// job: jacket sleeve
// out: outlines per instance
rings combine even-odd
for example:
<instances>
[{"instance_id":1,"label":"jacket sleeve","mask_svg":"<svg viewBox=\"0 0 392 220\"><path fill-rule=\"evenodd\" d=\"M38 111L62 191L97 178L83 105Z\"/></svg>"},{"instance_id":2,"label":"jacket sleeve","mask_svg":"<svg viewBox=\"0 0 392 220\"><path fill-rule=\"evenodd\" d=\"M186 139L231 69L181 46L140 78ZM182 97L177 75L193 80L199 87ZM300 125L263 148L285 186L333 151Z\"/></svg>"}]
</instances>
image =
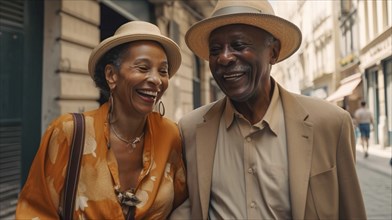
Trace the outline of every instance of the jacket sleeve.
<instances>
[{"instance_id":1,"label":"jacket sleeve","mask_svg":"<svg viewBox=\"0 0 392 220\"><path fill-rule=\"evenodd\" d=\"M176 145L176 150L175 148L176 154L176 160L175 158L176 170L174 176L174 181L173 179L174 185L175 197L173 207L174 208L178 207L188 196L188 194L186 182L186 171L183 158L182 145L181 139L179 133L178 136L178 142Z\"/></svg>"},{"instance_id":2,"label":"jacket sleeve","mask_svg":"<svg viewBox=\"0 0 392 220\"><path fill-rule=\"evenodd\" d=\"M191 219L191 214L190 203L189 199L186 199L181 205L174 210L169 218L171 220L180 220Z\"/></svg>"},{"instance_id":3,"label":"jacket sleeve","mask_svg":"<svg viewBox=\"0 0 392 220\"><path fill-rule=\"evenodd\" d=\"M31 219L35 218L46 219L59 219L59 209L62 187L63 189L65 171L69 155L69 136L73 134L68 130L72 131L73 122L71 118L63 115L63 118L55 120L47 129L41 140L41 144L30 168L29 174L25 184L19 195L16 212L16 219ZM65 116L69 120L63 120Z\"/></svg>"},{"instance_id":4,"label":"jacket sleeve","mask_svg":"<svg viewBox=\"0 0 392 220\"><path fill-rule=\"evenodd\" d=\"M351 122L351 117L347 114L346 114L342 123L342 132L339 138L337 153L337 168L339 183L339 219L366 219L366 213L359 182L356 172L355 161L356 150L354 133L353 126Z\"/></svg>"},{"instance_id":5,"label":"jacket sleeve","mask_svg":"<svg viewBox=\"0 0 392 220\"><path fill-rule=\"evenodd\" d=\"M178 144L179 147L176 149L178 157L177 158L177 167L174 179L175 199L173 207L175 209L171 214L169 218L170 219L190 219L190 215L189 202L187 198L188 198L188 192L186 180L186 170L184 160L185 160L184 155L183 141Z\"/></svg>"}]
</instances>

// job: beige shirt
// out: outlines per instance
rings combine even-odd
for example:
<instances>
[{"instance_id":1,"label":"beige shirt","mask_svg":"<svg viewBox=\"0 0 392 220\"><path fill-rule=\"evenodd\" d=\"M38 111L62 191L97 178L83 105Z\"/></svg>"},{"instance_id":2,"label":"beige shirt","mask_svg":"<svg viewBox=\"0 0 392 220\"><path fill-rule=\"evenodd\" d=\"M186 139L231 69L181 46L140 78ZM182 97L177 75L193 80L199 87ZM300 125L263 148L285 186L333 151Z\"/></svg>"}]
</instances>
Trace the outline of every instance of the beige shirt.
<instances>
[{"instance_id":1,"label":"beige shirt","mask_svg":"<svg viewBox=\"0 0 392 220\"><path fill-rule=\"evenodd\" d=\"M288 169L286 137L283 110L282 104L276 84L270 105L263 119L259 122L253 125L234 109L230 101L228 101L221 119L220 123L214 162L213 171L211 193L211 200L209 210L209 219L291 219L291 207L289 197Z\"/></svg>"}]
</instances>

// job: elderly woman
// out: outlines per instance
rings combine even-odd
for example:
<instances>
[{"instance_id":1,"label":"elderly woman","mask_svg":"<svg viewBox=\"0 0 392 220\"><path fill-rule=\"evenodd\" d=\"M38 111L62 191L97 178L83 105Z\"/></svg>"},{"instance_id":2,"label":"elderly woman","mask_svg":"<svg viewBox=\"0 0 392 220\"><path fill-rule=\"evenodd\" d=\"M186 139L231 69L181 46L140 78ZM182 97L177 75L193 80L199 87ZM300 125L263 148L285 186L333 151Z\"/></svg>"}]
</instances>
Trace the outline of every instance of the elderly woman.
<instances>
[{"instance_id":1,"label":"elderly woman","mask_svg":"<svg viewBox=\"0 0 392 220\"><path fill-rule=\"evenodd\" d=\"M107 95L108 101L96 110L83 113L86 127L83 155L81 160L79 180L77 186L74 212L70 215L75 219L165 219L186 197L185 171L182 159L181 141L177 125L153 110L167 88L169 79L175 74L181 64L181 56L179 48L172 40L162 35L156 26L147 22L133 21L122 25L113 36L103 41L92 51L89 62L89 73L102 92ZM41 141L41 145L30 170L29 176L19 197L15 219L57 219L63 216L65 176L69 159L70 146L73 135L74 124L71 114L66 114L58 118L48 127Z\"/></svg>"}]
</instances>

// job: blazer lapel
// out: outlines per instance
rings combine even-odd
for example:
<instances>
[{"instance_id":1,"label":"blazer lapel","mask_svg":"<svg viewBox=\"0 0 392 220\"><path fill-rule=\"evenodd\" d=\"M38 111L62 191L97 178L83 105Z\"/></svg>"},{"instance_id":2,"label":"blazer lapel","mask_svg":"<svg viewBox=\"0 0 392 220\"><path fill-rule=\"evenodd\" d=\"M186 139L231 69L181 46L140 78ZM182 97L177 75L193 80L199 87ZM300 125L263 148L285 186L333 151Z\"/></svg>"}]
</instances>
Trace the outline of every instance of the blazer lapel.
<instances>
[{"instance_id":1,"label":"blazer lapel","mask_svg":"<svg viewBox=\"0 0 392 220\"><path fill-rule=\"evenodd\" d=\"M285 90L279 85L280 94L282 99L287 139L288 162L290 193L292 212L293 219L303 219L305 215L305 210L308 188L310 173L312 152L313 148L313 124L307 120L309 115L305 109L303 109L301 105L293 95Z\"/></svg>"},{"instance_id":2,"label":"blazer lapel","mask_svg":"<svg viewBox=\"0 0 392 220\"><path fill-rule=\"evenodd\" d=\"M213 164L216 146L216 142L218 134L219 124L220 118L226 102L226 99L222 99L215 104L204 116L204 122L198 125L196 131L196 144L198 180L201 208L203 219L207 219L208 213L210 195Z\"/></svg>"}]
</instances>

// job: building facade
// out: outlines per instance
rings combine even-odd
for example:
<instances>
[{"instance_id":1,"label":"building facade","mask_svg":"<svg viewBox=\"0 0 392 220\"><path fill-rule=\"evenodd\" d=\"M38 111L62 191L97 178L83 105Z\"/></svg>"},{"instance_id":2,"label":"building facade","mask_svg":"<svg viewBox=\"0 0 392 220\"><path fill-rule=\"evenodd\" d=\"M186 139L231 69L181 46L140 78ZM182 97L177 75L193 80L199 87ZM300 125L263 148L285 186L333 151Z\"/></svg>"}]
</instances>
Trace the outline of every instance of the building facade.
<instances>
[{"instance_id":1,"label":"building facade","mask_svg":"<svg viewBox=\"0 0 392 220\"><path fill-rule=\"evenodd\" d=\"M367 101L369 107L373 113L375 121L373 137L371 137L375 143L384 146L392 146L392 1L388 0L377 1L369 0L362 0L360 1L352 1L357 7L359 22L359 27L360 31L359 38L359 48L360 72L362 73L363 85L363 100Z\"/></svg>"},{"instance_id":2,"label":"building facade","mask_svg":"<svg viewBox=\"0 0 392 220\"><path fill-rule=\"evenodd\" d=\"M392 145L392 87L391 83L392 41L392 2L388 0L341 0L339 1L280 1L274 2L276 13L295 23L301 30L303 34L303 39L301 47L292 57L274 67L273 74L281 84L295 92L324 99L345 109L352 115L360 105L360 101L366 100L375 120L371 137L372 143L386 147Z\"/></svg>"},{"instance_id":3,"label":"building facade","mask_svg":"<svg viewBox=\"0 0 392 220\"><path fill-rule=\"evenodd\" d=\"M273 71L273 76L282 84L291 91L324 99L335 86L333 82L334 73L337 65L336 63L337 49L335 44L336 38L335 30L337 25L334 18L334 14L336 7L335 1L273 1L275 8L275 13L296 24L301 30L303 39L300 47L298 51L285 61L274 66Z\"/></svg>"}]
</instances>

